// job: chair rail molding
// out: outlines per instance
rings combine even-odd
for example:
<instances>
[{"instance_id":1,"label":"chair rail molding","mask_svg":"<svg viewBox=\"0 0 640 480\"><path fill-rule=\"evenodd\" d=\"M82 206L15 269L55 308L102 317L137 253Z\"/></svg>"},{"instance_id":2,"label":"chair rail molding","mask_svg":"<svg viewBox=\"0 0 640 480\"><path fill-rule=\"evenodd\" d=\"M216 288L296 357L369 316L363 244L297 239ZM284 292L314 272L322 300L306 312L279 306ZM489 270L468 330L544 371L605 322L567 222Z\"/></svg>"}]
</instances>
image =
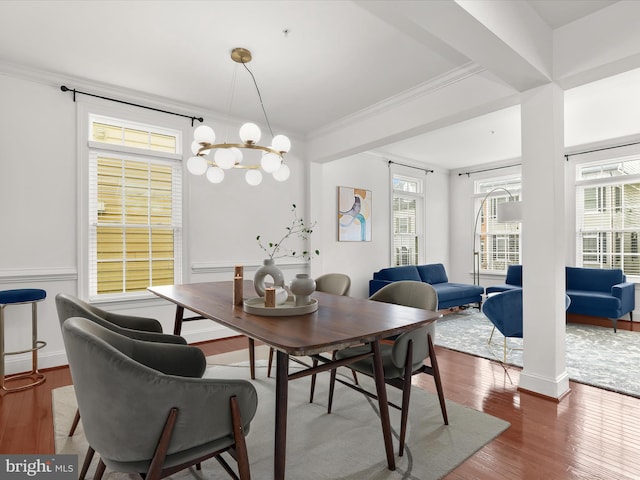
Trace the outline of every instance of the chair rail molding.
<instances>
[{"instance_id":1,"label":"chair rail molding","mask_svg":"<svg viewBox=\"0 0 640 480\"><path fill-rule=\"evenodd\" d=\"M56 281L76 281L78 277L77 269L74 267L34 267L32 268L4 268L0 269L0 284L21 283L47 282Z\"/></svg>"}]
</instances>

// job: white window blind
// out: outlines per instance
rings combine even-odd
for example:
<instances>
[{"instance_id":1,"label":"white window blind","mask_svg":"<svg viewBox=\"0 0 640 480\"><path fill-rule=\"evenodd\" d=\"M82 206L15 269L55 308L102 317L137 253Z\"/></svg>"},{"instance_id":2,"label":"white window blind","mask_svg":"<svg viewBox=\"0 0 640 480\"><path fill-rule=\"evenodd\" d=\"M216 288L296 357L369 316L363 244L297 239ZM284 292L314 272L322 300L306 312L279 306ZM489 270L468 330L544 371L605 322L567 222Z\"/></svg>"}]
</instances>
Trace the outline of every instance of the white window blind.
<instances>
[{"instance_id":1,"label":"white window blind","mask_svg":"<svg viewBox=\"0 0 640 480\"><path fill-rule=\"evenodd\" d=\"M421 246L423 239L423 205L424 201L423 184L422 179L398 175L393 175L392 179L393 189L392 201L393 211L393 235L392 256L395 266L404 265L415 265L420 263L422 255Z\"/></svg>"},{"instance_id":2,"label":"white window blind","mask_svg":"<svg viewBox=\"0 0 640 480\"><path fill-rule=\"evenodd\" d=\"M638 235L640 231L640 154L621 158L604 160L578 165L576 172L576 248L578 265L593 268L621 268L626 275L640 276L640 255L638 249Z\"/></svg>"},{"instance_id":3,"label":"white window blind","mask_svg":"<svg viewBox=\"0 0 640 480\"><path fill-rule=\"evenodd\" d=\"M179 134L118 121L92 118L90 123L89 174L88 290L90 299L126 298L146 292L147 286L179 283L181 279L182 237L182 164L167 153L178 153Z\"/></svg>"},{"instance_id":4,"label":"white window blind","mask_svg":"<svg viewBox=\"0 0 640 480\"><path fill-rule=\"evenodd\" d=\"M509 176L479 180L475 182L474 215L474 221L478 217L474 250L479 253L480 272L487 272L504 273L509 265L521 263L520 232L520 222L497 222L497 208L500 203L521 199L521 178L517 176Z\"/></svg>"}]
</instances>

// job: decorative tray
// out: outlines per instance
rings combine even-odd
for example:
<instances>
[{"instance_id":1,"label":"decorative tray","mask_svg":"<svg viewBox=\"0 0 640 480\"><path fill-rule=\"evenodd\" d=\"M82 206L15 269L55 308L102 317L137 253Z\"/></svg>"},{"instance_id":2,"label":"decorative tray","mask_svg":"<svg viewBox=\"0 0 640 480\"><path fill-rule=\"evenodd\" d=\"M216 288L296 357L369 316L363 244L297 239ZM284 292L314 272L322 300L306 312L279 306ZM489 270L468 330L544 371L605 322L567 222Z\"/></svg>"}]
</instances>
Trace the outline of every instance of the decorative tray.
<instances>
[{"instance_id":1,"label":"decorative tray","mask_svg":"<svg viewBox=\"0 0 640 480\"><path fill-rule=\"evenodd\" d=\"M285 303L274 307L265 307L264 297L255 297L244 300L243 305L243 310L248 313L263 316L290 316L301 315L315 312L318 308L318 302L316 298L311 298L311 302L307 305L300 306L296 306L294 300L294 296L289 296Z\"/></svg>"}]
</instances>

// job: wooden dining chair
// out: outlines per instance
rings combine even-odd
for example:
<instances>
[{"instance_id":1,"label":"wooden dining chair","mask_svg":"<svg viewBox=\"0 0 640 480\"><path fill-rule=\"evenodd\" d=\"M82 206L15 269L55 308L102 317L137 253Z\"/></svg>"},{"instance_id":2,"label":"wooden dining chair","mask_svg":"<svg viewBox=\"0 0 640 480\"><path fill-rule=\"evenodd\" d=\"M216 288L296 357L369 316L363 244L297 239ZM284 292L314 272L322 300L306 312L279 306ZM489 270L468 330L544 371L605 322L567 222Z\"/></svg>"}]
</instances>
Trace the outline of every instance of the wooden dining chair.
<instances>
[{"instance_id":1,"label":"wooden dining chair","mask_svg":"<svg viewBox=\"0 0 640 480\"><path fill-rule=\"evenodd\" d=\"M448 426L448 418L442 384L433 342L435 335L436 322L432 323L404 333L388 342L382 342L380 346L381 351L385 383L402 390L402 405L399 407L391 403L389 405L401 410L401 425L399 455L403 456L407 425L412 376L422 372L433 376L444 422ZM432 286L424 282L410 281L398 281L385 286L370 297L371 300L391 303L433 311L437 311L437 295ZM331 413L335 386L336 381L373 398L378 396L356 385L337 378L337 369L331 370L328 406L328 413ZM343 359L366 353L372 348L368 345L363 345L336 351L333 355L334 359ZM368 358L348 365L350 370L374 377L373 359ZM424 363L429 358L430 366Z\"/></svg>"}]
</instances>

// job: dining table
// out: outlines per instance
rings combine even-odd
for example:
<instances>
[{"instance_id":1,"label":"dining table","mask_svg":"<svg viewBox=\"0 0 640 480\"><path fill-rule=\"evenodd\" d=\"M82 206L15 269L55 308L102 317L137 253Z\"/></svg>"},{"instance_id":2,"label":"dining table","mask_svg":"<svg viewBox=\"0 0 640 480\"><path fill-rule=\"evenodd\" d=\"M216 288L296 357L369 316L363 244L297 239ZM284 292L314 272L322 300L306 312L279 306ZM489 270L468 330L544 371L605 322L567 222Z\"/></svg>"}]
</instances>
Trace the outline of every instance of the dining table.
<instances>
[{"instance_id":1,"label":"dining table","mask_svg":"<svg viewBox=\"0 0 640 480\"><path fill-rule=\"evenodd\" d=\"M234 281L219 281L147 287L150 292L175 304L174 334L181 334L185 310L197 313L197 318L209 319L248 337L251 352L256 340L276 349L274 456L274 479L281 480L285 479L287 426L288 381L330 370L370 357L374 365L374 377L379 406L382 438L389 470L395 470L395 460L380 347L380 341L435 321L441 316L438 312L374 301L368 299L336 295L320 292L313 292L312 301L317 302L317 309L309 313L290 315L283 310L275 310L265 315L246 312L244 304L234 303ZM359 344L369 344L370 352L339 360L325 360L321 363L289 373L289 362L291 357L309 357L320 358L321 353L332 352ZM244 292L253 292L253 282L244 279ZM248 294L244 301L253 300Z\"/></svg>"}]
</instances>

